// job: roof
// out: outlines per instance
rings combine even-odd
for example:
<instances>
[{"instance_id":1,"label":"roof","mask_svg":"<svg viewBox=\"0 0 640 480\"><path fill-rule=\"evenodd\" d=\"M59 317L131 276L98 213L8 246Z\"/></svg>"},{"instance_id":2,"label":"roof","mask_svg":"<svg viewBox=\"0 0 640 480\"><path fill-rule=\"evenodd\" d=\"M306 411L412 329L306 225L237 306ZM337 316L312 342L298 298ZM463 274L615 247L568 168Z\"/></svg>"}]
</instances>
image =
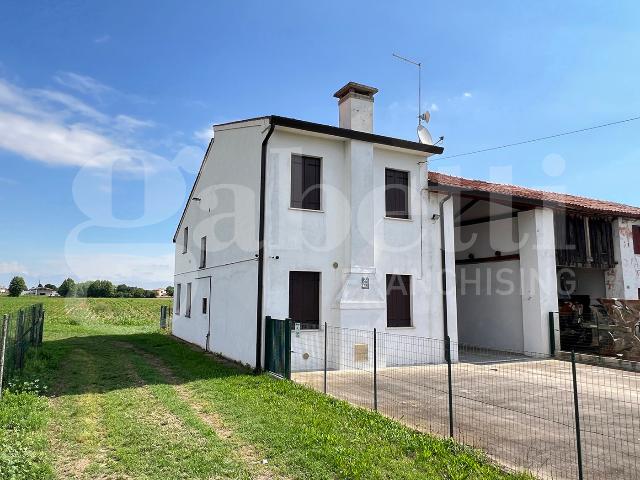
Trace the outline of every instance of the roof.
<instances>
[{"instance_id":1,"label":"roof","mask_svg":"<svg viewBox=\"0 0 640 480\"><path fill-rule=\"evenodd\" d=\"M269 120L270 123L277 126L312 132L349 139L353 139L381 145L386 145L399 148L433 154L441 154L445 150L441 147L398 138L359 131L330 125L311 122L288 117L274 115L270 115L223 123L214 125L214 127L224 126L259 120Z\"/></svg>"},{"instance_id":2,"label":"roof","mask_svg":"<svg viewBox=\"0 0 640 480\"><path fill-rule=\"evenodd\" d=\"M560 193L551 192L518 186L464 178L436 172L429 172L428 177L430 189L438 191L454 192L464 192L468 195L474 195L494 197L508 197L518 202L554 208L560 208L588 213L612 215L617 217L640 218L640 208L619 203Z\"/></svg>"}]
</instances>

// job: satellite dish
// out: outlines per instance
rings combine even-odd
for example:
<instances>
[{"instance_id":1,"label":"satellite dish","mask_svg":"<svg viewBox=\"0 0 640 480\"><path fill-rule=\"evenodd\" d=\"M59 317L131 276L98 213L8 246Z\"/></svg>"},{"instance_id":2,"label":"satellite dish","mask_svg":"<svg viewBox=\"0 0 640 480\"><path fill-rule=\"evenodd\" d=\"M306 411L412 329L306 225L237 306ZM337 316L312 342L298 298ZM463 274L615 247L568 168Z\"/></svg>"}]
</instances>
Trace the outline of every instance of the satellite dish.
<instances>
[{"instance_id":1,"label":"satellite dish","mask_svg":"<svg viewBox=\"0 0 640 480\"><path fill-rule=\"evenodd\" d=\"M417 129L417 132L420 143L424 144L433 145L433 142L432 137L429 131L424 126L420 125L419 125Z\"/></svg>"},{"instance_id":2,"label":"satellite dish","mask_svg":"<svg viewBox=\"0 0 640 480\"><path fill-rule=\"evenodd\" d=\"M430 117L430 112L428 111L426 111L419 116L420 120L422 120L426 123L429 123Z\"/></svg>"}]
</instances>

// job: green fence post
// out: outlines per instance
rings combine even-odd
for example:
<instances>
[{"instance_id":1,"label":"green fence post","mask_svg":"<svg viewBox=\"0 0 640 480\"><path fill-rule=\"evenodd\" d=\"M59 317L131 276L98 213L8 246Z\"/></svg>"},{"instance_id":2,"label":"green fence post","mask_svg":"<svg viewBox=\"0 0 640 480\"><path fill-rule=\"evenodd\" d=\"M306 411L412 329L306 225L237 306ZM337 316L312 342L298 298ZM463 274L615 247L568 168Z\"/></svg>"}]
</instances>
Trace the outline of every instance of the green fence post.
<instances>
[{"instance_id":1,"label":"green fence post","mask_svg":"<svg viewBox=\"0 0 640 480\"><path fill-rule=\"evenodd\" d=\"M445 338L445 356L447 364L448 395L448 402L449 424L449 434L452 439L454 436L454 428L453 407L452 374L451 346L451 340L448 334Z\"/></svg>"},{"instance_id":2,"label":"green fence post","mask_svg":"<svg viewBox=\"0 0 640 480\"><path fill-rule=\"evenodd\" d=\"M555 312L549 312L549 329L550 351L550 355L555 357Z\"/></svg>"},{"instance_id":3,"label":"green fence post","mask_svg":"<svg viewBox=\"0 0 640 480\"><path fill-rule=\"evenodd\" d=\"M272 371L271 363L270 362L272 355L272 321L271 316L266 316L265 321L265 350L264 369L267 371Z\"/></svg>"},{"instance_id":4,"label":"green fence post","mask_svg":"<svg viewBox=\"0 0 640 480\"><path fill-rule=\"evenodd\" d=\"M577 378L575 356L575 351L572 349L571 356L573 387L574 411L575 417L576 439L578 469L578 479L581 480L583 479L582 450L581 437L580 425L579 402L578 393Z\"/></svg>"},{"instance_id":5,"label":"green fence post","mask_svg":"<svg viewBox=\"0 0 640 480\"><path fill-rule=\"evenodd\" d=\"M285 349L284 353L285 359L285 378L291 379L291 319L286 317L285 322Z\"/></svg>"},{"instance_id":6,"label":"green fence post","mask_svg":"<svg viewBox=\"0 0 640 480\"><path fill-rule=\"evenodd\" d=\"M0 342L0 399L2 398L3 384L4 371L6 348L6 342L8 330L9 317L6 313L5 315L3 315L1 335Z\"/></svg>"},{"instance_id":7,"label":"green fence post","mask_svg":"<svg viewBox=\"0 0 640 480\"><path fill-rule=\"evenodd\" d=\"M324 326L324 367L323 384L323 388L324 394L327 394L327 359L328 361L327 352L327 334L328 336L327 328L327 324L325 321Z\"/></svg>"}]
</instances>

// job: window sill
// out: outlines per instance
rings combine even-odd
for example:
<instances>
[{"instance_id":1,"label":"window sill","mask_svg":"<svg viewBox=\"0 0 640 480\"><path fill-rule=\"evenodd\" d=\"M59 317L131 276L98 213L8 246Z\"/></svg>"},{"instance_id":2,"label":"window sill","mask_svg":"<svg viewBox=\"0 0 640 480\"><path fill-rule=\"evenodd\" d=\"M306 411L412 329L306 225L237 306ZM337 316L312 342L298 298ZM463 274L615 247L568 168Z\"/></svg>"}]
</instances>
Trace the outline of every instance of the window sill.
<instances>
[{"instance_id":1,"label":"window sill","mask_svg":"<svg viewBox=\"0 0 640 480\"><path fill-rule=\"evenodd\" d=\"M316 210L318 209L309 209L294 207L288 207L288 209L294 211L313 212L320 213L324 213L324 210L322 209Z\"/></svg>"},{"instance_id":2,"label":"window sill","mask_svg":"<svg viewBox=\"0 0 640 480\"><path fill-rule=\"evenodd\" d=\"M391 327L387 326L386 329L389 330L415 330L416 327L414 326L393 327Z\"/></svg>"},{"instance_id":3,"label":"window sill","mask_svg":"<svg viewBox=\"0 0 640 480\"><path fill-rule=\"evenodd\" d=\"M413 218L412 217L406 218L393 217L385 216L384 219L386 220L390 220L408 222L413 222Z\"/></svg>"}]
</instances>

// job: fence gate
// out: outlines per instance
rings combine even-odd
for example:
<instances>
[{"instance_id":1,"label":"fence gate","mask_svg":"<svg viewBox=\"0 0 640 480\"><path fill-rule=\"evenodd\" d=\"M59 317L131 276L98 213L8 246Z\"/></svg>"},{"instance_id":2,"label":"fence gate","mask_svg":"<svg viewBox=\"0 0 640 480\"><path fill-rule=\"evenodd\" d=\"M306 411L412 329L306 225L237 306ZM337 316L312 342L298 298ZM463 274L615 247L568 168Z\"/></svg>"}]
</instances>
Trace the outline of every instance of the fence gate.
<instances>
[{"instance_id":1,"label":"fence gate","mask_svg":"<svg viewBox=\"0 0 640 480\"><path fill-rule=\"evenodd\" d=\"M265 369L269 372L274 374L280 377L290 379L291 375L291 319L275 319L267 315L265 329Z\"/></svg>"}]
</instances>

